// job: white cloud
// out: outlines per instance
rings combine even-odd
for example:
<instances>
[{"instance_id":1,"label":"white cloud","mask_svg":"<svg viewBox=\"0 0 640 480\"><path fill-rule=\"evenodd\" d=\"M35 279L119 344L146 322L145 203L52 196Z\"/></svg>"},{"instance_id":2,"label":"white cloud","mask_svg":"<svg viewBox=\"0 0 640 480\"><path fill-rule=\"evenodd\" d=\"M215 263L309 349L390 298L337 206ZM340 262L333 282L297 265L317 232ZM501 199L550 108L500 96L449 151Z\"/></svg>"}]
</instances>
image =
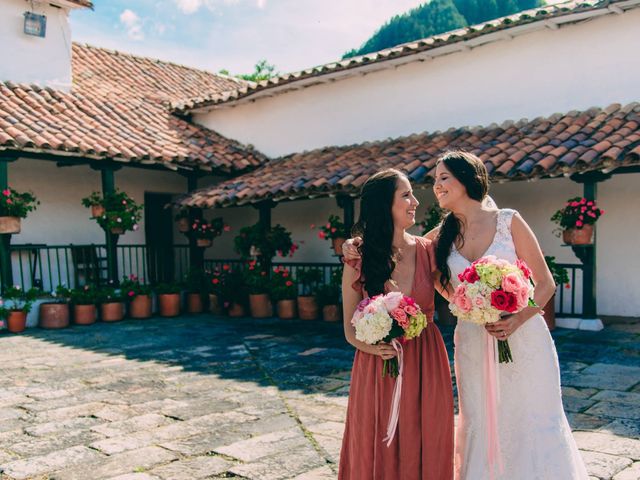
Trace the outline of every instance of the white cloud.
<instances>
[{"instance_id":1,"label":"white cloud","mask_svg":"<svg viewBox=\"0 0 640 480\"><path fill-rule=\"evenodd\" d=\"M174 0L178 7L183 13L187 14L191 14L196 12L203 4L203 0Z\"/></svg>"},{"instance_id":2,"label":"white cloud","mask_svg":"<svg viewBox=\"0 0 640 480\"><path fill-rule=\"evenodd\" d=\"M129 9L125 9L121 14L119 18L121 23L127 28L127 33L128 37L134 40L144 40L144 34L142 30L142 26L140 17L136 13Z\"/></svg>"}]
</instances>

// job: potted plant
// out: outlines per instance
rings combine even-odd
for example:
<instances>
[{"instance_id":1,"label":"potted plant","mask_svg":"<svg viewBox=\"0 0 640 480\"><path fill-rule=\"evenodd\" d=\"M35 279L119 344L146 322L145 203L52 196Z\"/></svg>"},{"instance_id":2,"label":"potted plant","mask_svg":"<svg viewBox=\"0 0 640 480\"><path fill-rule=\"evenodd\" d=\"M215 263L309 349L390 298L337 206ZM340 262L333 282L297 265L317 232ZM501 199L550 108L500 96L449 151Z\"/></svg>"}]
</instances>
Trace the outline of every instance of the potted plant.
<instances>
[{"instance_id":1,"label":"potted plant","mask_svg":"<svg viewBox=\"0 0 640 480\"><path fill-rule=\"evenodd\" d=\"M182 233L188 233L190 230L189 214L189 210L185 208L179 210L175 217L175 221L177 222L178 231Z\"/></svg>"},{"instance_id":2,"label":"potted plant","mask_svg":"<svg viewBox=\"0 0 640 480\"><path fill-rule=\"evenodd\" d=\"M269 260L273 258L276 254L282 257L292 256L299 247L291 240L291 233L279 224L265 231L259 223L252 226L242 228L234 240L234 244L235 250L242 258L247 259L254 256L259 256L263 259Z\"/></svg>"},{"instance_id":3,"label":"potted plant","mask_svg":"<svg viewBox=\"0 0 640 480\"><path fill-rule=\"evenodd\" d=\"M102 200L104 211L101 216L94 218L104 230L109 231L113 234L123 234L127 231L136 231L139 227L138 223L141 220L143 205L139 205L130 197L124 192L117 190L116 191L105 195ZM82 200L83 204L91 201L92 196L97 195L94 191L90 196Z\"/></svg>"},{"instance_id":4,"label":"potted plant","mask_svg":"<svg viewBox=\"0 0 640 480\"><path fill-rule=\"evenodd\" d=\"M16 285L9 288L3 293L3 300L0 309L0 317L6 319L7 329L12 333L19 333L25 330L26 326L26 318L40 290L33 288L25 291L21 287Z\"/></svg>"},{"instance_id":5,"label":"potted plant","mask_svg":"<svg viewBox=\"0 0 640 480\"><path fill-rule=\"evenodd\" d=\"M222 217L218 217L209 222L196 218L191 226L191 231L196 239L197 247L206 248L212 246L213 239L221 235L224 231L228 231L229 227L224 225Z\"/></svg>"},{"instance_id":6,"label":"potted plant","mask_svg":"<svg viewBox=\"0 0 640 480\"><path fill-rule=\"evenodd\" d=\"M335 322L340 320L340 311L339 304L341 289L342 269L336 269L331 274L330 283L318 287L316 295L318 305L322 308L322 316L324 321Z\"/></svg>"},{"instance_id":7,"label":"potted plant","mask_svg":"<svg viewBox=\"0 0 640 480\"><path fill-rule=\"evenodd\" d=\"M176 283L160 283L155 286L155 291L158 296L159 308L159 315L165 317L174 317L180 315L180 294L182 289L180 284Z\"/></svg>"},{"instance_id":8,"label":"potted plant","mask_svg":"<svg viewBox=\"0 0 640 480\"><path fill-rule=\"evenodd\" d=\"M562 238L565 243L571 245L587 245L592 243L593 231L593 227L604 211L596 206L596 202L582 197L575 197L568 200L565 206L561 209L556 211L551 218L552 221L558 224L560 228L555 231L559 235L560 229L562 232Z\"/></svg>"},{"instance_id":9,"label":"potted plant","mask_svg":"<svg viewBox=\"0 0 640 480\"><path fill-rule=\"evenodd\" d=\"M422 233L420 234L424 235L432 230L438 226L441 222L444 214L444 210L440 208L438 204L434 203L435 204L430 205L426 212L425 217L423 221L417 224L421 227Z\"/></svg>"},{"instance_id":10,"label":"potted plant","mask_svg":"<svg viewBox=\"0 0 640 480\"><path fill-rule=\"evenodd\" d=\"M203 297L208 288L205 272L201 269L191 269L187 275L185 285L187 292L187 312L193 314L202 313L204 309Z\"/></svg>"},{"instance_id":11,"label":"potted plant","mask_svg":"<svg viewBox=\"0 0 640 480\"><path fill-rule=\"evenodd\" d=\"M245 279L244 274L241 269L234 269L229 265L223 265L223 305L227 310L228 315L232 317L242 317L246 315L246 311L245 306L247 302L247 287L245 283Z\"/></svg>"},{"instance_id":12,"label":"potted plant","mask_svg":"<svg viewBox=\"0 0 640 480\"><path fill-rule=\"evenodd\" d=\"M552 274L554 281L557 286L565 286L569 289L569 278L566 269L557 265L556 260L554 256L545 256L545 261ZM555 329L555 291L551 298L543 308L543 316L550 331Z\"/></svg>"},{"instance_id":13,"label":"potted plant","mask_svg":"<svg viewBox=\"0 0 640 480\"><path fill-rule=\"evenodd\" d=\"M71 290L70 294L70 298L73 309L73 315L74 323L80 325L89 325L95 323L97 315L96 303L97 301L97 292L95 288L88 285Z\"/></svg>"},{"instance_id":14,"label":"potted plant","mask_svg":"<svg viewBox=\"0 0 640 480\"><path fill-rule=\"evenodd\" d=\"M144 319L152 317L152 291L150 286L143 283L143 281L133 274L128 277L124 277L120 284L121 291L128 304L129 317L137 319Z\"/></svg>"},{"instance_id":15,"label":"potted plant","mask_svg":"<svg viewBox=\"0 0 640 480\"><path fill-rule=\"evenodd\" d=\"M254 318L262 318L271 317L273 312L272 306L269 294L270 280L266 269L254 259L248 262L245 272L245 283L249 292L249 300L251 316Z\"/></svg>"},{"instance_id":16,"label":"potted plant","mask_svg":"<svg viewBox=\"0 0 640 480\"><path fill-rule=\"evenodd\" d=\"M65 285L59 285L51 294L52 300L41 303L39 307L39 327L47 329L56 329L68 327L70 322L70 311L69 304L71 292Z\"/></svg>"},{"instance_id":17,"label":"potted plant","mask_svg":"<svg viewBox=\"0 0 640 480\"><path fill-rule=\"evenodd\" d=\"M301 269L298 273L298 280L302 288L302 293L297 299L299 318L305 320L314 320L318 318L319 310L315 294L317 285L322 279L322 271L316 267L310 267L312 268Z\"/></svg>"},{"instance_id":18,"label":"potted plant","mask_svg":"<svg viewBox=\"0 0 640 480\"><path fill-rule=\"evenodd\" d=\"M298 286L292 274L287 268L278 266L274 268L271 278L270 287L272 300L276 302L276 308L277 314L280 319L291 319L296 318L297 312L297 304L296 300L298 291Z\"/></svg>"},{"instance_id":19,"label":"potted plant","mask_svg":"<svg viewBox=\"0 0 640 480\"><path fill-rule=\"evenodd\" d=\"M223 296L224 288L224 282L225 277L217 268L212 272L207 274L207 284L209 291L209 311L215 315L221 315L222 313Z\"/></svg>"},{"instance_id":20,"label":"potted plant","mask_svg":"<svg viewBox=\"0 0 640 480\"><path fill-rule=\"evenodd\" d=\"M106 286L98 290L97 296L100 307L100 319L104 322L114 322L121 321L124 317L124 297L123 292L118 290L111 286Z\"/></svg>"},{"instance_id":21,"label":"potted plant","mask_svg":"<svg viewBox=\"0 0 640 480\"><path fill-rule=\"evenodd\" d=\"M81 202L84 207L90 208L91 212L91 217L96 218L100 217L105 214L104 200L100 192L94 191L89 196L82 199Z\"/></svg>"},{"instance_id":22,"label":"potted plant","mask_svg":"<svg viewBox=\"0 0 640 480\"><path fill-rule=\"evenodd\" d=\"M320 229L318 235L320 239L332 241L332 247L336 255L342 256L342 247L348 236L348 233L345 225L338 216L334 214L330 215L326 224L319 227Z\"/></svg>"},{"instance_id":23,"label":"potted plant","mask_svg":"<svg viewBox=\"0 0 640 480\"><path fill-rule=\"evenodd\" d=\"M33 211L40 202L36 198L32 193L28 192L20 193L9 187L3 190L0 196L0 234L11 234L20 233L21 227L21 219L26 218L29 212Z\"/></svg>"}]
</instances>

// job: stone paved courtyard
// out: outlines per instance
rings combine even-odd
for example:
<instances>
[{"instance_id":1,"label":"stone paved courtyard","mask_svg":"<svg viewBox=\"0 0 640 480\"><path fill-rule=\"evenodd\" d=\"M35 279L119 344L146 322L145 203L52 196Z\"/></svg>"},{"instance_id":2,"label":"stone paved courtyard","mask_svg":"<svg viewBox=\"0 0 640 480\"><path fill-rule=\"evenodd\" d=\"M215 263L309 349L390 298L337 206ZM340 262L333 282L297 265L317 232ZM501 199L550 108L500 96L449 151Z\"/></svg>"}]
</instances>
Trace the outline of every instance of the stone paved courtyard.
<instances>
[{"instance_id":1,"label":"stone paved courtyard","mask_svg":"<svg viewBox=\"0 0 640 480\"><path fill-rule=\"evenodd\" d=\"M343 341L341 325L303 322L237 320L205 315L104 324L53 331L32 329L21 335L0 334L0 467L2 480L15 479L97 480L102 479L135 480L223 478L276 479L335 479L347 399L349 374L354 351ZM633 480L640 478L640 324L610 326L603 332L555 331L554 335L561 360L566 410L593 479ZM442 331L451 350L452 329L446 326Z\"/></svg>"}]
</instances>

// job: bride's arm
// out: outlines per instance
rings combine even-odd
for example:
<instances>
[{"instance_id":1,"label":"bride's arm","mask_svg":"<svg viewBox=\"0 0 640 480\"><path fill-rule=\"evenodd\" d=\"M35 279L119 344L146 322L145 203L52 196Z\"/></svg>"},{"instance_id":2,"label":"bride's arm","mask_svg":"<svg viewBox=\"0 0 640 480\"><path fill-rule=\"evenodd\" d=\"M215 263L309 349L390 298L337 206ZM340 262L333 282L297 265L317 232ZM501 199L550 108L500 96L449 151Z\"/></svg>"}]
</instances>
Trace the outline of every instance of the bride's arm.
<instances>
[{"instance_id":1,"label":"bride's arm","mask_svg":"<svg viewBox=\"0 0 640 480\"><path fill-rule=\"evenodd\" d=\"M504 320L486 326L487 331L501 339L498 335L500 331L505 331L509 335L537 313L541 312L543 306L549 301L556 289L556 285L544 259L544 257L534 233L520 215L516 213L513 217L511 227L512 236L518 258L525 261L532 272L532 278L535 285L534 300L538 307L527 307L520 312L509 316Z\"/></svg>"},{"instance_id":2,"label":"bride's arm","mask_svg":"<svg viewBox=\"0 0 640 480\"><path fill-rule=\"evenodd\" d=\"M354 347L364 352L374 355L378 355L387 360L396 356L396 351L391 345L382 342L375 345L370 345L356 339L355 332L355 327L351 324L351 320L356 309L359 303L362 299L362 294L354 289L353 285L359 278L359 272L348 264L345 264L343 272L342 284L343 306L343 320L345 339Z\"/></svg>"}]
</instances>

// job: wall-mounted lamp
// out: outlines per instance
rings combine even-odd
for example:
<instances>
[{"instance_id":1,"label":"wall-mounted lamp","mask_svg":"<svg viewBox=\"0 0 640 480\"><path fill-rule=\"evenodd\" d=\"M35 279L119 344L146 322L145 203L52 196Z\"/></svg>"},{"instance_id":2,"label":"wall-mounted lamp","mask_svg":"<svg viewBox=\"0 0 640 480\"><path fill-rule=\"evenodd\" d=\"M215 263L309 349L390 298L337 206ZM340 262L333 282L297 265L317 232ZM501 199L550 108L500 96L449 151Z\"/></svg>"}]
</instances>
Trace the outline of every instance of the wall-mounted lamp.
<instances>
[{"instance_id":1,"label":"wall-mounted lamp","mask_svg":"<svg viewBox=\"0 0 640 480\"><path fill-rule=\"evenodd\" d=\"M46 15L37 14L32 12L24 12L24 34L31 35L44 38L46 33Z\"/></svg>"}]
</instances>

